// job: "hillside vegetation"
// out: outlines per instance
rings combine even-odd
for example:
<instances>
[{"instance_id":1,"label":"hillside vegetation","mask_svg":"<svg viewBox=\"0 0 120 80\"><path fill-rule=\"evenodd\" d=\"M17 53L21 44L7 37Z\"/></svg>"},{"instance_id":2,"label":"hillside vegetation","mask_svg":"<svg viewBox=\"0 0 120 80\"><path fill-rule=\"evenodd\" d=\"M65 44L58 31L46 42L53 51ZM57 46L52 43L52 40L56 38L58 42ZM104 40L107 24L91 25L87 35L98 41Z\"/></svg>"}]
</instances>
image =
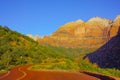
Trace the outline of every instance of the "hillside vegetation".
<instances>
[{"instance_id":1,"label":"hillside vegetation","mask_svg":"<svg viewBox=\"0 0 120 80\"><path fill-rule=\"evenodd\" d=\"M50 62L49 63L66 60L67 59L71 61L77 60L76 59L80 56L86 54L87 52L91 52L95 49L69 49L57 47L53 47L49 45L41 45L36 42L30 38L15 31L10 30L8 27L4 27L0 26L0 70L3 69L5 69L15 65L27 64L27 63L31 64L36 63L46 63Z\"/></svg>"}]
</instances>

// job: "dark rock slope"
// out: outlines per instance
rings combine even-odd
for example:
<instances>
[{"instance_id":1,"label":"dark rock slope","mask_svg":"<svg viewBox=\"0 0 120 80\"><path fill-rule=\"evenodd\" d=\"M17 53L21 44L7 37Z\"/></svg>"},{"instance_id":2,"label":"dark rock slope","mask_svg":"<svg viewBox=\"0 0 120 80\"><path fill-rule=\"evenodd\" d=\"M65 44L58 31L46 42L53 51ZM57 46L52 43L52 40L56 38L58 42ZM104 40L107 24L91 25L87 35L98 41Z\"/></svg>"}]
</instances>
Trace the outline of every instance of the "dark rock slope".
<instances>
[{"instance_id":1,"label":"dark rock slope","mask_svg":"<svg viewBox=\"0 0 120 80\"><path fill-rule=\"evenodd\" d=\"M87 55L85 58L87 57L90 61L92 63L96 63L99 67L106 68L113 68L120 69L120 28L119 26L118 34L109 40L106 44L101 47L96 51Z\"/></svg>"}]
</instances>

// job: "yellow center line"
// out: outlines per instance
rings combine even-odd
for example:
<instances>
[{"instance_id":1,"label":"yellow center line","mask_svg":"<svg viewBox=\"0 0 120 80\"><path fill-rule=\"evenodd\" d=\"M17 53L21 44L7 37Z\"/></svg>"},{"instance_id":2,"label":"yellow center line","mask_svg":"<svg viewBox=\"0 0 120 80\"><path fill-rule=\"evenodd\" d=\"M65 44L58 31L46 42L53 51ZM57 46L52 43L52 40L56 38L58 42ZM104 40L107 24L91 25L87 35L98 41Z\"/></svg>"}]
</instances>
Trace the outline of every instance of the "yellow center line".
<instances>
[{"instance_id":1,"label":"yellow center line","mask_svg":"<svg viewBox=\"0 0 120 80\"><path fill-rule=\"evenodd\" d=\"M15 80L20 80L24 78L27 74L28 73L25 73L22 69L21 71L21 67L17 69L19 70L18 71L22 72L23 74L23 76L22 76Z\"/></svg>"}]
</instances>

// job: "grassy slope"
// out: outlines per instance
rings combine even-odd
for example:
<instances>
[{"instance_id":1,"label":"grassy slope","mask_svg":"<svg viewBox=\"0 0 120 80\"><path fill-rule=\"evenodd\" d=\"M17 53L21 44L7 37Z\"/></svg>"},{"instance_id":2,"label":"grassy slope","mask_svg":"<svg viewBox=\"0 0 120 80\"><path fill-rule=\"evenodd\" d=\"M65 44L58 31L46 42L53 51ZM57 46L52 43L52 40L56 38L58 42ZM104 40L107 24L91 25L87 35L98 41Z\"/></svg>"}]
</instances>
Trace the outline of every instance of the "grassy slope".
<instances>
[{"instance_id":1,"label":"grassy slope","mask_svg":"<svg viewBox=\"0 0 120 80\"><path fill-rule=\"evenodd\" d=\"M30 38L19 33L15 31L10 30L8 27L4 27L0 26L0 46L1 44L0 49L0 69L7 69L12 66L17 65L25 64L30 63L46 63L50 64L48 63L59 62L66 61L68 58L68 62L70 59L70 61L74 61L78 58L80 57L77 57L83 55L87 52L87 48L86 50L80 49L67 49L58 47L54 47L49 45L40 45L36 42Z\"/></svg>"},{"instance_id":2,"label":"grassy slope","mask_svg":"<svg viewBox=\"0 0 120 80\"><path fill-rule=\"evenodd\" d=\"M112 76L120 77L120 70L112 69L105 69L97 67L98 66L94 64L90 64L88 61L80 60L78 61L80 62L71 61L67 60L62 63L58 62L59 63L51 63L47 64L49 63L45 64L38 64L30 67L29 70L38 70L38 71L42 69L47 70L70 70L83 71L92 72L101 74L105 75Z\"/></svg>"}]
</instances>

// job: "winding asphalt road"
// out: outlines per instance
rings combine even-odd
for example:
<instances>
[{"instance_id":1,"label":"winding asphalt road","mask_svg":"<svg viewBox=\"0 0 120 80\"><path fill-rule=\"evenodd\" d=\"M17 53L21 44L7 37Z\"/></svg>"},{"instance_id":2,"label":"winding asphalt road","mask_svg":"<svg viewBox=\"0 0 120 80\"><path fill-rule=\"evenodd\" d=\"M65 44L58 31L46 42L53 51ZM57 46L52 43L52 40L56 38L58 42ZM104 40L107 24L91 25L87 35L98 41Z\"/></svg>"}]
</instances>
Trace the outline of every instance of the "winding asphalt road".
<instances>
[{"instance_id":1,"label":"winding asphalt road","mask_svg":"<svg viewBox=\"0 0 120 80\"><path fill-rule=\"evenodd\" d=\"M104 80L104 79L101 79L98 77L98 79L96 75L94 78L94 75L90 75L85 73L75 72L60 71L31 71L26 69L31 65L26 65L24 66L18 66L13 68L8 72L4 74L1 74L0 76L0 80ZM114 79L105 79L105 80L116 80Z\"/></svg>"}]
</instances>

